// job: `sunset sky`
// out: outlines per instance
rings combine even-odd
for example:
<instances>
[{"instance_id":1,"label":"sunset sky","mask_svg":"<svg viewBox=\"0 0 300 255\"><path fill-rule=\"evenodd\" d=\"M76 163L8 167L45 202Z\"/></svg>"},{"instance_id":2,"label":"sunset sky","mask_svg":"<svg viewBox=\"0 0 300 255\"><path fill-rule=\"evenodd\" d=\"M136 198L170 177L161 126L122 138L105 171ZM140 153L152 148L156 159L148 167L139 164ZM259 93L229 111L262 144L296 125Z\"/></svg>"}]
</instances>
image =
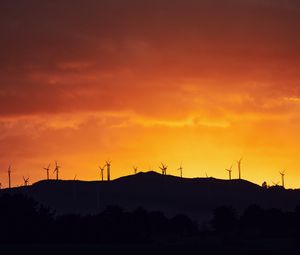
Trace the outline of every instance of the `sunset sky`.
<instances>
[{"instance_id":1,"label":"sunset sky","mask_svg":"<svg viewBox=\"0 0 300 255\"><path fill-rule=\"evenodd\" d=\"M270 184L280 181L279 171L286 169L286 186L292 189L300 186L300 0L148 0L71 0L1 0L0 5L0 181L3 187L7 187L7 167L12 164L12 186L22 185L22 175L30 177L30 184L47 176L43 168L57 159L61 166L61 178L91 180L99 179L98 165L108 159L112 161L112 179L133 173L132 166L137 165L141 171L156 170L162 161L169 165L167 174L178 175L177 169L182 161L185 177L205 177L205 172L210 176L226 179L229 174L224 170L234 163L232 177L237 178L236 160L243 156L242 177L250 181L260 184L265 180Z\"/></svg>"}]
</instances>

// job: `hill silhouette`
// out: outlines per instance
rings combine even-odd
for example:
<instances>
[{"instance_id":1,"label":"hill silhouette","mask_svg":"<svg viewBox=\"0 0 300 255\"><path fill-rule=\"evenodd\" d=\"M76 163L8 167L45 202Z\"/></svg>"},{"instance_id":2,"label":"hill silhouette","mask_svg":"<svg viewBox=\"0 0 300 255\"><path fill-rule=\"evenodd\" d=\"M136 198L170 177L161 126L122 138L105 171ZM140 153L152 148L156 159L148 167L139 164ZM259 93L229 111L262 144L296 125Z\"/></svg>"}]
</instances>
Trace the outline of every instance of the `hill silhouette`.
<instances>
[{"instance_id":1,"label":"hill silhouette","mask_svg":"<svg viewBox=\"0 0 300 255\"><path fill-rule=\"evenodd\" d=\"M281 188L271 189L266 189L245 180L223 180L212 178L181 178L168 175L164 175L154 172L142 172L137 174L123 177L113 180L109 182L105 181L53 180L45 180L37 182L30 186L1 190L0 193L25 194L40 203L55 210L57 214L64 214L73 213L85 215L88 214L93 214L105 209L108 205L116 205L130 211L142 206L147 210L155 210L164 212L167 216L173 216L177 214L184 214L201 222L209 220L212 212L215 208L224 205L229 205L241 211L253 204L259 205L263 208L276 208L284 210L294 210L300 201L300 190L286 190Z\"/></svg>"}]
</instances>

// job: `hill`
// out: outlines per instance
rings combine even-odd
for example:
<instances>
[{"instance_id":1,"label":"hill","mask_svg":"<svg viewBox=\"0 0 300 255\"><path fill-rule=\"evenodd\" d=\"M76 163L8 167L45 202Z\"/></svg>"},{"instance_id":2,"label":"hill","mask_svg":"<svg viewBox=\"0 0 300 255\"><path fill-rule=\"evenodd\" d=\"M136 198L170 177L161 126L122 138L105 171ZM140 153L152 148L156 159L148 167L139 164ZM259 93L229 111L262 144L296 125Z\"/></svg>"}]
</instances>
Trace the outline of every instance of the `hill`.
<instances>
[{"instance_id":1,"label":"hill","mask_svg":"<svg viewBox=\"0 0 300 255\"><path fill-rule=\"evenodd\" d=\"M167 215L172 216L179 213L183 213L197 220L202 221L209 219L214 208L223 205L233 205L237 210L242 210L252 204L257 204L265 208L277 208L285 210L293 210L300 202L300 190L266 189L245 180L223 180L211 178L182 178L150 172L144 173L142 172L135 175L123 177L109 182L93 181L46 180L37 182L30 186L1 190L0 193L23 193L43 204L52 208L59 214L67 213L92 214L101 211L108 205L117 205L122 207L127 210L133 210L140 206L148 210L157 210L165 212Z\"/></svg>"}]
</instances>

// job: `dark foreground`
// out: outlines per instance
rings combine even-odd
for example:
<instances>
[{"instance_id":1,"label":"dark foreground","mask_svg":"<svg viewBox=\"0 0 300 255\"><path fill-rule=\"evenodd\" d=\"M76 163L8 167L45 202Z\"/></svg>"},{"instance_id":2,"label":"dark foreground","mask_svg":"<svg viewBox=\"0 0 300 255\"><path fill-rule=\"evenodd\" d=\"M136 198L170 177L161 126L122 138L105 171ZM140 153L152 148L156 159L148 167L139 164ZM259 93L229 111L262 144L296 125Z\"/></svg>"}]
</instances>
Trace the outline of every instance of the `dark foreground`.
<instances>
[{"instance_id":1,"label":"dark foreground","mask_svg":"<svg viewBox=\"0 0 300 255\"><path fill-rule=\"evenodd\" d=\"M272 255L281 254L299 254L300 250L300 246L296 241L284 239L267 239L263 240L259 240L245 241L237 243L225 243L214 240L199 241L195 240L184 241L185 243L178 241L177 243L161 244L115 244L111 245L73 244L51 244L47 245L39 244L20 244L0 245L1 254L76 254L81 254L85 255L92 254L168 254L223 254L229 254L233 255L237 254L242 255L246 254L264 255L268 254Z\"/></svg>"},{"instance_id":2,"label":"dark foreground","mask_svg":"<svg viewBox=\"0 0 300 255\"><path fill-rule=\"evenodd\" d=\"M210 221L202 224L183 214L179 214L170 218L160 211L148 211L140 207L132 211L127 211L118 206L109 206L99 213L86 215L72 214L57 215L53 210L38 203L31 198L21 194L3 194L0 198L0 255L6 254L122 254L232 254L300 254L300 205L291 211L284 211L274 208L268 210L257 205L251 205L240 214L232 205L219 206L212 211Z\"/></svg>"}]
</instances>

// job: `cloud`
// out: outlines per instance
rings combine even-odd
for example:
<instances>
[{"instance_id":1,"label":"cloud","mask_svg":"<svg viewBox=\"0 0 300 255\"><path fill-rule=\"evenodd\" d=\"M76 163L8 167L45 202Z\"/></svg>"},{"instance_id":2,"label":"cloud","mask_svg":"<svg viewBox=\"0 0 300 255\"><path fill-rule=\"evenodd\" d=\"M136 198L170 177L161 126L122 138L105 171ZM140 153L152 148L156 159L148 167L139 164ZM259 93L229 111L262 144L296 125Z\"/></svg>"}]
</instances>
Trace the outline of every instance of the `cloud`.
<instances>
[{"instance_id":1,"label":"cloud","mask_svg":"<svg viewBox=\"0 0 300 255\"><path fill-rule=\"evenodd\" d=\"M300 37L296 31L300 24L299 14L300 10L298 1L209 1L150 1L146 3L138 1L84 1L44 1L1 1L0 51L1 55L0 66L1 73L0 90L0 115L22 115L84 111L108 111L129 110L150 115L170 115L174 104L178 103L182 109L179 117L187 116L190 110L199 105L192 105L193 97L185 100L180 93L182 85L192 81L199 81L193 85L202 90L207 86L214 87L214 94L209 91L200 96L207 98L224 94L244 93L253 98L286 96L290 97L299 96L298 76L299 68L299 41ZM245 101L244 107L252 108L251 103ZM254 90L250 82L258 84ZM217 101L215 105L223 103Z\"/></svg>"}]
</instances>

